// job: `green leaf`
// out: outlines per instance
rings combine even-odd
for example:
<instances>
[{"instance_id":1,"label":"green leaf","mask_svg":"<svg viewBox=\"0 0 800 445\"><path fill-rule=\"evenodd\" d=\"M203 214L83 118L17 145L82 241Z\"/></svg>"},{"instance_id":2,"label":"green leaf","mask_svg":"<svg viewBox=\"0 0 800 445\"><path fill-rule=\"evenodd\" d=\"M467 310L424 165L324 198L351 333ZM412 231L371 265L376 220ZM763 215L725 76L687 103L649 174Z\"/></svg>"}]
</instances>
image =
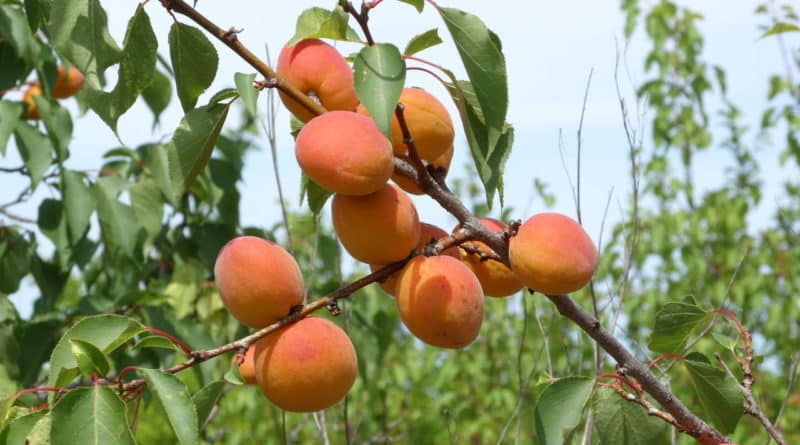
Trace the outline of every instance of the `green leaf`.
<instances>
[{"instance_id":1,"label":"green leaf","mask_svg":"<svg viewBox=\"0 0 800 445\"><path fill-rule=\"evenodd\" d=\"M12 227L0 227L0 293L13 294L18 290L20 282L28 273L32 247L26 238L18 233L16 229Z\"/></svg>"},{"instance_id":2,"label":"green leaf","mask_svg":"<svg viewBox=\"0 0 800 445\"><path fill-rule=\"evenodd\" d=\"M396 106L404 85L406 72L405 62L402 58L398 48L390 44L375 44L377 45L363 47L356 57L353 65L355 89L360 101L366 108L379 128L387 138L391 140L391 124Z\"/></svg>"},{"instance_id":3,"label":"green leaf","mask_svg":"<svg viewBox=\"0 0 800 445\"><path fill-rule=\"evenodd\" d=\"M73 126L71 116L68 110L60 106L54 101L45 98L40 96L34 98L40 117L46 128L48 137L55 150L57 157L60 161L64 161L67 157L67 149L72 138Z\"/></svg>"},{"instance_id":4,"label":"green leaf","mask_svg":"<svg viewBox=\"0 0 800 445\"><path fill-rule=\"evenodd\" d=\"M239 97L239 93L237 89L233 88L224 88L216 93L211 97L209 101L209 105L220 103L227 100Z\"/></svg>"},{"instance_id":5,"label":"green leaf","mask_svg":"<svg viewBox=\"0 0 800 445\"><path fill-rule=\"evenodd\" d=\"M648 344L650 350L659 353L680 352L687 343L694 330L708 320L709 314L695 304L686 302L668 302L660 309L656 315L655 325Z\"/></svg>"},{"instance_id":6,"label":"green leaf","mask_svg":"<svg viewBox=\"0 0 800 445\"><path fill-rule=\"evenodd\" d=\"M57 252L65 251L69 244L67 227L64 215L64 207L62 201L54 199L46 198L40 204L38 210L37 224L42 233L52 241Z\"/></svg>"},{"instance_id":7,"label":"green leaf","mask_svg":"<svg viewBox=\"0 0 800 445\"><path fill-rule=\"evenodd\" d=\"M169 201L173 206L177 204L176 197L170 176L169 169L168 147L163 144L152 144L141 147L140 148L147 167L151 176L157 184L162 194L162 197Z\"/></svg>"},{"instance_id":8,"label":"green leaf","mask_svg":"<svg viewBox=\"0 0 800 445\"><path fill-rule=\"evenodd\" d=\"M19 123L14 131L16 143L21 157L30 176L31 180L32 188L35 188L43 178L46 171L52 163L52 158L51 154L53 150L50 140L44 135L39 132L36 128L26 123Z\"/></svg>"},{"instance_id":9,"label":"green leaf","mask_svg":"<svg viewBox=\"0 0 800 445\"><path fill-rule=\"evenodd\" d=\"M81 373L86 377L91 377L94 373L101 377L107 375L111 368L111 364L109 358L104 353L91 343L78 339L73 338L69 340L72 353L76 360Z\"/></svg>"},{"instance_id":10,"label":"green leaf","mask_svg":"<svg viewBox=\"0 0 800 445\"><path fill-rule=\"evenodd\" d=\"M66 220L68 231L68 237L70 245L76 245L84 235L89 226L91 217L96 207L96 203L95 198L91 191L90 187L85 184L84 179L84 174L79 172L66 169L61 169L63 197Z\"/></svg>"},{"instance_id":11,"label":"green leaf","mask_svg":"<svg viewBox=\"0 0 800 445\"><path fill-rule=\"evenodd\" d=\"M403 3L406 3L415 7L417 11L421 13L423 11L425 2L424 0L399 0Z\"/></svg>"},{"instance_id":12,"label":"green leaf","mask_svg":"<svg viewBox=\"0 0 800 445\"><path fill-rule=\"evenodd\" d=\"M159 370L147 369L140 369L149 390L158 401L164 410L168 420L180 444L185 445L191 445L198 443L198 420L195 406L190 397L185 384L175 376Z\"/></svg>"},{"instance_id":13,"label":"green leaf","mask_svg":"<svg viewBox=\"0 0 800 445\"><path fill-rule=\"evenodd\" d=\"M348 15L341 6L336 6L333 11L318 7L314 7L304 10L297 19L294 36L288 41L287 46L294 45L302 40L316 38L327 38L336 40L351 41L360 41L358 35L348 24Z\"/></svg>"},{"instance_id":14,"label":"green leaf","mask_svg":"<svg viewBox=\"0 0 800 445\"><path fill-rule=\"evenodd\" d=\"M185 112L195 107L198 98L211 84L216 74L218 63L218 56L214 47L204 34L198 29L191 26L175 22L171 28L168 39L170 48L170 54L175 77L178 96Z\"/></svg>"},{"instance_id":15,"label":"green leaf","mask_svg":"<svg viewBox=\"0 0 800 445\"><path fill-rule=\"evenodd\" d=\"M134 445L135 441L128 426L125 403L119 398L114 389L107 387L95 386L91 387L73 389L62 398L55 406L52 411L52 429L50 438L52 445Z\"/></svg>"},{"instance_id":16,"label":"green leaf","mask_svg":"<svg viewBox=\"0 0 800 445\"><path fill-rule=\"evenodd\" d=\"M147 251L161 231L164 214L164 204L159 187L155 180L148 177L141 177L131 190L130 195L132 208L137 220L141 225L145 233L145 238L142 242L142 246L143 250Z\"/></svg>"},{"instance_id":17,"label":"green leaf","mask_svg":"<svg viewBox=\"0 0 800 445\"><path fill-rule=\"evenodd\" d=\"M89 92L89 100L91 107L116 134L118 119L131 107L142 92L151 84L155 70L157 46L157 41L148 16L144 9L143 4L139 4L135 13L129 22L125 37L117 83L114 89L109 94L99 91Z\"/></svg>"},{"instance_id":18,"label":"green leaf","mask_svg":"<svg viewBox=\"0 0 800 445\"><path fill-rule=\"evenodd\" d=\"M597 436L597 442L592 442L598 445L622 445L659 444L658 437L663 435L667 425L659 419L649 416L644 408L637 404L626 400L612 389L600 387L595 393L592 404L594 411L594 431Z\"/></svg>"},{"instance_id":19,"label":"green leaf","mask_svg":"<svg viewBox=\"0 0 800 445\"><path fill-rule=\"evenodd\" d=\"M39 48L26 18L20 9L12 7L11 5L4 5L0 7L0 35L8 36L8 40L18 56L29 64L34 64L38 62Z\"/></svg>"},{"instance_id":20,"label":"green leaf","mask_svg":"<svg viewBox=\"0 0 800 445\"><path fill-rule=\"evenodd\" d=\"M0 435L0 442L9 445L26 445L26 439L32 431L37 422L41 420L45 416L46 412L44 411L39 411L17 417L10 422L7 427Z\"/></svg>"},{"instance_id":21,"label":"green leaf","mask_svg":"<svg viewBox=\"0 0 800 445\"><path fill-rule=\"evenodd\" d=\"M78 363L73 354L70 340L77 339L91 344L104 353L109 353L143 331L143 326L136 320L122 316L112 315L98 315L84 318L65 332L54 348L50 357L50 365L49 386L64 386L78 375Z\"/></svg>"},{"instance_id":22,"label":"green leaf","mask_svg":"<svg viewBox=\"0 0 800 445\"><path fill-rule=\"evenodd\" d=\"M214 381L205 386L192 395L192 400L195 405L200 426L202 426L210 414L214 406L217 402L222 394L225 384L223 381Z\"/></svg>"},{"instance_id":23,"label":"green leaf","mask_svg":"<svg viewBox=\"0 0 800 445\"><path fill-rule=\"evenodd\" d=\"M154 117L153 128L157 127L161 115L168 106L171 101L172 95L172 86L170 78L162 72L155 70L153 76L152 81L142 92L142 97L147 105L153 113Z\"/></svg>"},{"instance_id":24,"label":"green leaf","mask_svg":"<svg viewBox=\"0 0 800 445\"><path fill-rule=\"evenodd\" d=\"M121 53L120 49L109 33L106 13L98 0L53 0L49 26L51 41L61 55L77 67L85 76L85 87L94 90L101 90L103 82L103 74L108 67L119 62Z\"/></svg>"},{"instance_id":25,"label":"green leaf","mask_svg":"<svg viewBox=\"0 0 800 445\"><path fill-rule=\"evenodd\" d=\"M174 192L180 194L189 188L196 177L206 166L211 156L215 144L225 121L229 108L229 104L215 104L201 107L192 110L184 116L167 147L170 176Z\"/></svg>"},{"instance_id":26,"label":"green leaf","mask_svg":"<svg viewBox=\"0 0 800 445\"><path fill-rule=\"evenodd\" d=\"M0 100L0 156L5 156L7 144L10 137L16 128L22 121L20 117L24 111L24 106L19 102Z\"/></svg>"},{"instance_id":27,"label":"green leaf","mask_svg":"<svg viewBox=\"0 0 800 445\"><path fill-rule=\"evenodd\" d=\"M95 185L95 197L97 204L97 214L104 241L113 253L120 253L130 258L134 257L139 227L136 215L131 206L118 201L117 195L112 178L103 177L98 179Z\"/></svg>"},{"instance_id":28,"label":"green leaf","mask_svg":"<svg viewBox=\"0 0 800 445\"><path fill-rule=\"evenodd\" d=\"M52 414L48 413L37 419L25 438L24 445L50 445L56 442L51 441L52 427Z\"/></svg>"},{"instance_id":29,"label":"green leaf","mask_svg":"<svg viewBox=\"0 0 800 445\"><path fill-rule=\"evenodd\" d=\"M167 349L179 352L183 351L177 345L167 338L159 335L151 335L143 338L133 345L133 349L142 348L154 348Z\"/></svg>"},{"instance_id":30,"label":"green leaf","mask_svg":"<svg viewBox=\"0 0 800 445\"><path fill-rule=\"evenodd\" d=\"M407 45L403 53L405 55L412 55L443 42L438 34L438 29L434 28L412 38Z\"/></svg>"},{"instance_id":31,"label":"green leaf","mask_svg":"<svg viewBox=\"0 0 800 445\"><path fill-rule=\"evenodd\" d=\"M505 58L503 54L499 37L490 30L486 26L479 17L456 9L446 8L437 8L450 32L474 89L487 129L489 152L491 152L503 133L508 104L508 94Z\"/></svg>"},{"instance_id":32,"label":"green leaf","mask_svg":"<svg viewBox=\"0 0 800 445\"><path fill-rule=\"evenodd\" d=\"M251 117L256 118L257 116L257 101L259 92L253 85L256 75L254 74L235 73L234 78L237 90L244 104L246 110Z\"/></svg>"},{"instance_id":33,"label":"green leaf","mask_svg":"<svg viewBox=\"0 0 800 445\"><path fill-rule=\"evenodd\" d=\"M764 38L769 36L791 32L796 32L800 31L800 26L790 23L783 22L779 22L774 25L765 32L760 38Z\"/></svg>"},{"instance_id":34,"label":"green leaf","mask_svg":"<svg viewBox=\"0 0 800 445\"><path fill-rule=\"evenodd\" d=\"M728 434L733 432L744 411L744 398L741 388L733 378L721 369L714 367L706 357L702 354L695 352L687 355L682 362L689 374L692 385L705 413L704 417L724 434Z\"/></svg>"},{"instance_id":35,"label":"green leaf","mask_svg":"<svg viewBox=\"0 0 800 445\"><path fill-rule=\"evenodd\" d=\"M551 384L543 390L537 401L535 409L535 424L538 442L543 445L563 445L566 434L576 427L581 417L581 413L590 396L595 383L593 379L581 377L566 377Z\"/></svg>"},{"instance_id":36,"label":"green leaf","mask_svg":"<svg viewBox=\"0 0 800 445\"><path fill-rule=\"evenodd\" d=\"M332 196L332 192L320 186L312 181L304 174L302 174L301 185L301 195L300 204L302 204L304 197L306 198L310 209L315 217L319 215L327 200Z\"/></svg>"}]
</instances>

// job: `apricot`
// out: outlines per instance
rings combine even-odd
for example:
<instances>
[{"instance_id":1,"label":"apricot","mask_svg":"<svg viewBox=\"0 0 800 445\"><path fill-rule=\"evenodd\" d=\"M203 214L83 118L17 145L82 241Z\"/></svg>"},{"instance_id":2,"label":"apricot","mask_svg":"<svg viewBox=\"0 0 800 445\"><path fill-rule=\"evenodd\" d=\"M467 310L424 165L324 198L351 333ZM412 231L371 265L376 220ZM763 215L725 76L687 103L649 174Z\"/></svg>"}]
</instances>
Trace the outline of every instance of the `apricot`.
<instances>
[{"instance_id":1,"label":"apricot","mask_svg":"<svg viewBox=\"0 0 800 445\"><path fill-rule=\"evenodd\" d=\"M430 165L436 168L444 171L443 178L446 177L448 171L454 154L454 149L451 144L450 148L437 158L430 162L422 161L426 165ZM424 193L417 184L405 176L396 173L391 176L393 181L405 191L413 194L420 195Z\"/></svg>"},{"instance_id":2,"label":"apricot","mask_svg":"<svg viewBox=\"0 0 800 445\"><path fill-rule=\"evenodd\" d=\"M522 289L524 285L522 281L504 264L492 259L481 260L480 254L470 252L462 246L459 249L462 260L477 277L480 282L485 295L495 297L504 297L512 295ZM496 219L490 218L481 218L480 221L484 226L496 232L503 232L506 228L506 224ZM491 248L484 243L476 241L471 241L468 243L492 253Z\"/></svg>"},{"instance_id":3,"label":"apricot","mask_svg":"<svg viewBox=\"0 0 800 445\"><path fill-rule=\"evenodd\" d=\"M404 105L404 118L414 142L417 152L422 159L431 162L443 155L453 144L454 138L453 124L449 114L445 107L434 96L419 88L404 88L398 101ZM396 116L392 119L391 128L392 143L395 155L402 156L407 155L407 149L399 122ZM363 105L359 104L357 111L368 116L368 112Z\"/></svg>"},{"instance_id":4,"label":"apricot","mask_svg":"<svg viewBox=\"0 0 800 445\"><path fill-rule=\"evenodd\" d=\"M80 90L84 83L84 74L75 67L71 66L67 69L61 65L57 66L58 74L52 92L52 97L58 99L70 97L74 95Z\"/></svg>"},{"instance_id":5,"label":"apricot","mask_svg":"<svg viewBox=\"0 0 800 445\"><path fill-rule=\"evenodd\" d=\"M314 118L301 129L296 140L296 157L300 166L307 176L319 185L333 192L350 195L362 195L375 192L382 188L391 176L394 168L391 144L371 119L350 111L330 111Z\"/></svg>"},{"instance_id":6,"label":"apricot","mask_svg":"<svg viewBox=\"0 0 800 445\"><path fill-rule=\"evenodd\" d=\"M367 264L390 264L405 258L420 241L421 227L417 211L410 197L397 187L387 183L378 191L370 194L358 196L335 194L332 203L332 215L333 225L341 243L352 257Z\"/></svg>"},{"instance_id":7,"label":"apricot","mask_svg":"<svg viewBox=\"0 0 800 445\"><path fill-rule=\"evenodd\" d=\"M592 240L582 227L574 220L562 214L554 213L541 213L531 217L521 225L517 234L509 240L509 258L512 269L528 288L549 295L562 295L579 290L588 283L597 267L599 258L597 250Z\"/></svg>"},{"instance_id":8,"label":"apricot","mask_svg":"<svg viewBox=\"0 0 800 445\"><path fill-rule=\"evenodd\" d=\"M434 346L456 349L465 347L474 341L479 332L483 317L483 294L478 278L460 261L450 256L442 255L429 257L419 256L412 259L403 269L396 288L396 302L401 319L410 332L424 342Z\"/></svg>"},{"instance_id":9,"label":"apricot","mask_svg":"<svg viewBox=\"0 0 800 445\"><path fill-rule=\"evenodd\" d=\"M246 350L242 362L238 365L239 371L245 383L252 384L257 384L255 373L254 363L255 347L256 346L252 345Z\"/></svg>"},{"instance_id":10,"label":"apricot","mask_svg":"<svg viewBox=\"0 0 800 445\"><path fill-rule=\"evenodd\" d=\"M36 120L40 119L40 117L36 103L33 97L44 95L40 85L36 83L24 91L22 99L27 107L26 118L32 120Z\"/></svg>"},{"instance_id":11,"label":"apricot","mask_svg":"<svg viewBox=\"0 0 800 445\"><path fill-rule=\"evenodd\" d=\"M268 399L283 410L294 412L311 412L325 409L337 403L344 398L352 386L357 375L357 357L352 342L344 331L334 323L326 319L318 317L309 317L288 325L260 339L255 345L255 361L256 379L262 391Z\"/></svg>"},{"instance_id":12,"label":"apricot","mask_svg":"<svg viewBox=\"0 0 800 445\"><path fill-rule=\"evenodd\" d=\"M277 63L277 73L279 77L303 92L315 98L328 110L341 110L354 111L359 102L355 90L352 70L348 63L334 47L318 39L306 39L292 46L286 46L281 50ZM299 119L304 122L308 122L314 117L313 113L306 109L303 105L281 92L280 96L287 109Z\"/></svg>"},{"instance_id":13,"label":"apricot","mask_svg":"<svg viewBox=\"0 0 800 445\"><path fill-rule=\"evenodd\" d=\"M258 237L250 236L240 236L228 242L221 250L216 259L214 270L216 282L224 304L234 317L247 326L258 329L262 328L289 314L291 308L302 303L304 295L304 283L299 266L292 256L278 245Z\"/></svg>"},{"instance_id":14,"label":"apricot","mask_svg":"<svg viewBox=\"0 0 800 445\"><path fill-rule=\"evenodd\" d=\"M448 236L450 234L437 226L432 224L421 222L421 233L419 241L416 247L422 253L427 244L440 238ZM397 271L383 281L378 283L382 290L391 295L395 295L396 284L401 271ZM441 252L440 255L448 255L460 260L459 253L457 247L450 247ZM370 270L374 272L386 265L370 265Z\"/></svg>"}]
</instances>

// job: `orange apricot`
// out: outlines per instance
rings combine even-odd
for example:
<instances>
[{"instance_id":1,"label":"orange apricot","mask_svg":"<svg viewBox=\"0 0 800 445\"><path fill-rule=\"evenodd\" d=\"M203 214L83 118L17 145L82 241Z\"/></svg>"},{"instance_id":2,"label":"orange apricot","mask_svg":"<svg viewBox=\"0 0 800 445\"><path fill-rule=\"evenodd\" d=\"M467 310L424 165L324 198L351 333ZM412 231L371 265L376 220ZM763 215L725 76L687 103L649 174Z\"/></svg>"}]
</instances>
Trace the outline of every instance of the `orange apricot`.
<instances>
[{"instance_id":1,"label":"orange apricot","mask_svg":"<svg viewBox=\"0 0 800 445\"><path fill-rule=\"evenodd\" d=\"M277 73L279 77L303 92L314 97L329 111L336 110L354 111L359 102L355 90L352 70L348 63L334 47L318 39L310 39L301 41L294 45L284 47L280 52L277 64ZM281 91L280 96L285 106L299 119L304 122L310 121L315 115L299 103Z\"/></svg>"},{"instance_id":2,"label":"orange apricot","mask_svg":"<svg viewBox=\"0 0 800 445\"><path fill-rule=\"evenodd\" d=\"M441 156L453 145L454 133L452 121L447 110L434 96L419 88L404 88L398 100L404 105L404 117L418 154L424 160L432 162ZM397 117L394 116L391 125L391 135L395 155L403 156L408 152ZM357 111L368 116L366 108L360 104Z\"/></svg>"},{"instance_id":3,"label":"orange apricot","mask_svg":"<svg viewBox=\"0 0 800 445\"><path fill-rule=\"evenodd\" d=\"M367 264L389 264L405 258L415 247L420 240L421 227L417 211L410 197L397 187L387 183L378 191L370 194L358 196L335 194L332 201L332 215L333 225L341 243L352 257Z\"/></svg>"},{"instance_id":4,"label":"orange apricot","mask_svg":"<svg viewBox=\"0 0 800 445\"><path fill-rule=\"evenodd\" d=\"M38 96L42 97L43 93L41 86L37 83L32 85L24 91L22 99L27 107L26 118L32 120L36 120L40 119L40 116L38 110L34 97Z\"/></svg>"},{"instance_id":5,"label":"orange apricot","mask_svg":"<svg viewBox=\"0 0 800 445\"><path fill-rule=\"evenodd\" d=\"M256 379L262 391L268 399L283 410L294 412L312 412L325 409L337 403L344 398L352 386L357 375L357 357L353 344L345 332L330 320L318 317L308 317L286 326L260 339L255 345L255 361Z\"/></svg>"},{"instance_id":6,"label":"orange apricot","mask_svg":"<svg viewBox=\"0 0 800 445\"><path fill-rule=\"evenodd\" d=\"M302 303L304 295L304 283L299 266L292 256L281 247L269 241L253 236L240 236L228 242L221 250L216 259L214 270L216 282L224 304L234 317L247 326L258 329L262 328L289 314L291 308Z\"/></svg>"},{"instance_id":7,"label":"orange apricot","mask_svg":"<svg viewBox=\"0 0 800 445\"><path fill-rule=\"evenodd\" d=\"M71 66L67 69L61 65L57 66L58 74L52 92L52 97L58 99L70 97L74 95L80 90L84 83L85 78L83 73L73 66Z\"/></svg>"},{"instance_id":8,"label":"orange apricot","mask_svg":"<svg viewBox=\"0 0 800 445\"><path fill-rule=\"evenodd\" d=\"M427 244L438 239L450 235L447 232L435 225L421 222L421 233L417 248L421 253ZM390 295L395 295L396 284L401 271L398 271L387 277L384 281L378 282L380 288ZM448 255L460 260L460 255L456 247L450 247L441 252L440 255ZM370 265L371 273L385 266L383 265Z\"/></svg>"},{"instance_id":9,"label":"orange apricot","mask_svg":"<svg viewBox=\"0 0 800 445\"><path fill-rule=\"evenodd\" d=\"M296 140L296 158L304 173L317 184L333 192L350 195L362 195L375 192L382 188L391 176L393 171L393 156L391 144L371 119L350 111L330 111L312 119L300 131Z\"/></svg>"},{"instance_id":10,"label":"orange apricot","mask_svg":"<svg viewBox=\"0 0 800 445\"><path fill-rule=\"evenodd\" d=\"M246 351L243 358L242 362L238 365L239 371L245 383L250 384L256 384L256 380L254 364L255 347L252 344Z\"/></svg>"},{"instance_id":11,"label":"orange apricot","mask_svg":"<svg viewBox=\"0 0 800 445\"><path fill-rule=\"evenodd\" d=\"M524 284L507 266L502 263L492 259L488 259L482 260L479 253L472 252L465 248L471 245L478 247L482 250L492 252L491 248L484 243L476 241L471 241L465 246L459 248L462 261L468 266L477 277L480 282L485 295L493 297L504 297L512 295L522 289ZM480 221L484 226L496 232L503 232L506 228L506 224L496 219L490 218L481 218Z\"/></svg>"},{"instance_id":12,"label":"orange apricot","mask_svg":"<svg viewBox=\"0 0 800 445\"><path fill-rule=\"evenodd\" d=\"M533 216L523 223L516 234L509 240L509 258L512 269L528 288L549 295L565 294L579 290L588 283L597 267L599 259L597 250L592 240L582 227L574 220L562 214L554 213L542 213Z\"/></svg>"},{"instance_id":13,"label":"orange apricot","mask_svg":"<svg viewBox=\"0 0 800 445\"><path fill-rule=\"evenodd\" d=\"M454 148L451 144L450 148L437 158L430 162L424 161L422 162L426 165L432 166L438 170L442 170L444 173L441 178L446 177L454 154ZM424 193L418 185L408 178L400 174L394 173L391 178L399 186L406 192L418 195L420 195Z\"/></svg>"},{"instance_id":14,"label":"orange apricot","mask_svg":"<svg viewBox=\"0 0 800 445\"><path fill-rule=\"evenodd\" d=\"M442 255L429 257L419 256L412 259L404 268L398 281L396 291L398 311L404 324L417 338L433 346L456 349L465 347L473 342L478 335L483 317L483 292L477 278L461 261L449 256Z\"/></svg>"}]
</instances>

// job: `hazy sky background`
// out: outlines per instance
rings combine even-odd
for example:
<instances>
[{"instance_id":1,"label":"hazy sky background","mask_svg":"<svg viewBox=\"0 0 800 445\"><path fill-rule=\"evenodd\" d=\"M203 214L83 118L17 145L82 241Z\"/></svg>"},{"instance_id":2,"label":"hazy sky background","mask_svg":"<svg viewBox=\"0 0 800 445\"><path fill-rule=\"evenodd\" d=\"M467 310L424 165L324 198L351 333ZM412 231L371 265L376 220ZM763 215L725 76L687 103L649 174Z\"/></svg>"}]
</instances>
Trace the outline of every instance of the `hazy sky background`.
<instances>
[{"instance_id":1,"label":"hazy sky background","mask_svg":"<svg viewBox=\"0 0 800 445\"><path fill-rule=\"evenodd\" d=\"M559 150L559 130L563 135L564 157L571 176L575 177L576 133L589 72L593 69L583 128L582 208L586 229L597 242L609 193L612 199L605 233L619 217L629 189L627 147L614 80L615 59L619 49L623 50L633 84L623 72L621 86L629 108L636 108L632 91L647 78L642 67L648 43L640 31L626 47L622 34L624 16L619 10L619 0L577 0L536 2L490 2L474 0L441 1L442 6L454 6L480 16L502 39L508 72L510 101L508 119L516 128L516 142L505 172L506 205L515 207L514 218L523 218L545 209L541 200L531 200L534 177L544 181L558 198L555 210L574 215L575 209ZM729 95L744 113L744 121L752 128L756 126L766 102L767 75L783 69L775 39L760 40L754 10L759 1L697 0L688 3L706 16L700 26L706 41L704 60L727 69ZM198 9L222 27L244 29L238 38L257 54L264 54L268 44L274 60L283 44L293 35L296 17L309 6L332 7L336 2L287 1L279 2L249 1L226 2L199 0ZM371 13L370 26L377 41L394 43L402 50L411 37L437 26L445 42L418 55L466 76L445 27L434 10L428 6L420 16L411 6L387 0ZM269 150L251 153L245 169L241 209L243 224L267 226L281 219ZM119 145L112 132L92 112L76 120L68 168L95 171L102 163L102 152ZM155 133L151 133L150 113L141 100L120 120L119 133L124 144L131 146L168 137L183 115L175 97ZM278 118L279 163L286 197L296 207L299 194L299 173L288 128L288 112L281 108ZM213 41L221 58L215 83L200 100L202 104L216 91L233 85L233 73L254 71L221 43ZM763 171L768 172L762 218L769 218L770 194L778 194L779 179L791 173L778 168L776 147L759 151ZM111 33L121 45L128 21L138 1L102 1L108 14ZM718 154L705 154L698 157L696 177L700 188L719 184L725 157ZM159 52L168 57L167 35L172 19L155 0L145 6L159 39ZM456 222L427 197L414 198L423 219L449 229ZM405 85L425 87L443 101L457 120L457 114L442 86L421 72L409 72ZM9 202L27 183L26 178L3 174L0 202ZM470 159L463 132L458 125L452 177L461 176L462 165ZM51 193L42 186L27 204L13 207L15 212L35 219L37 204ZM31 309L24 302L37 292L30 281L14 298L24 316ZM0 166L13 167L21 163L12 145ZM345 54L359 50L357 45L338 43L338 48ZM49 241L42 235L39 239L45 246ZM65 101L74 109L74 100ZM719 102L710 102L710 111ZM646 137L645 148L651 147Z\"/></svg>"}]
</instances>

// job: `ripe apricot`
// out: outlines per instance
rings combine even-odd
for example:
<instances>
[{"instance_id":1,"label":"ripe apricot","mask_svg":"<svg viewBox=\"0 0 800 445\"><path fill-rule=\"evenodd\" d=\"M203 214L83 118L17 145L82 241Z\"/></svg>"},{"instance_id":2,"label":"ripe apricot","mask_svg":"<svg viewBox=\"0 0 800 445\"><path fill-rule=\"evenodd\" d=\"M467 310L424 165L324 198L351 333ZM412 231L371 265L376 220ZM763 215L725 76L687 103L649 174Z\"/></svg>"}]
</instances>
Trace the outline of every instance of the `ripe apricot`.
<instances>
[{"instance_id":1,"label":"ripe apricot","mask_svg":"<svg viewBox=\"0 0 800 445\"><path fill-rule=\"evenodd\" d=\"M268 399L282 409L293 412L311 412L325 409L341 401L352 386L357 375L357 357L352 343L346 333L334 323L326 319L318 317L309 317L288 325L260 339L255 346L255 360L256 378L259 386Z\"/></svg>"},{"instance_id":2,"label":"ripe apricot","mask_svg":"<svg viewBox=\"0 0 800 445\"><path fill-rule=\"evenodd\" d=\"M61 65L57 66L58 74L52 92L52 97L58 99L71 97L79 91L83 85L85 79L83 73L79 71L76 67L71 66L67 69Z\"/></svg>"},{"instance_id":3,"label":"ripe apricot","mask_svg":"<svg viewBox=\"0 0 800 445\"><path fill-rule=\"evenodd\" d=\"M348 63L334 47L318 39L306 39L292 46L286 46L281 50L277 64L277 73L279 77L303 92L314 97L328 110L341 110L354 111L359 102L355 90L352 70ZM304 122L310 121L315 116L302 105L281 92L280 96L285 106L299 119Z\"/></svg>"},{"instance_id":4,"label":"ripe apricot","mask_svg":"<svg viewBox=\"0 0 800 445\"><path fill-rule=\"evenodd\" d=\"M556 213L542 213L533 216L522 224L518 232L509 242L509 258L512 270L524 283L529 288L548 295L556 295L565 294L579 290L589 282L598 264L598 252L593 242L580 224L565 215Z\"/></svg>"},{"instance_id":5,"label":"ripe apricot","mask_svg":"<svg viewBox=\"0 0 800 445\"><path fill-rule=\"evenodd\" d=\"M403 115L420 158L429 162L433 161L442 155L453 145L454 133L452 121L447 110L434 96L419 88L404 88L398 101L404 105ZM407 147L404 140L399 122L395 115L391 124L391 135L395 155L404 156L407 152ZM357 112L368 115L367 109L362 105L358 105Z\"/></svg>"},{"instance_id":6,"label":"ripe apricot","mask_svg":"<svg viewBox=\"0 0 800 445\"><path fill-rule=\"evenodd\" d=\"M257 383L255 375L254 360L255 350L255 346L251 345L246 351L244 355L243 360L238 366L240 374L242 377L245 383L251 384L255 384Z\"/></svg>"},{"instance_id":7,"label":"ripe apricot","mask_svg":"<svg viewBox=\"0 0 800 445\"><path fill-rule=\"evenodd\" d=\"M437 158L431 162L423 161L424 164L432 166L439 170L444 170L443 178L446 177L448 171L454 154L454 148L451 144L450 148ZM396 173L392 175L392 180L406 192L418 195L424 194L419 186L407 177Z\"/></svg>"},{"instance_id":8,"label":"ripe apricot","mask_svg":"<svg viewBox=\"0 0 800 445\"><path fill-rule=\"evenodd\" d=\"M296 140L296 158L303 171L316 183L332 192L350 195L362 195L376 192L384 186L393 172L393 156L391 144L371 119L350 111L330 111L314 118L301 129Z\"/></svg>"},{"instance_id":9,"label":"ripe apricot","mask_svg":"<svg viewBox=\"0 0 800 445\"><path fill-rule=\"evenodd\" d=\"M421 222L421 233L419 241L416 248L422 251L428 243L438 239L450 235L446 231L435 225ZM401 271L397 271L383 281L378 283L382 290L391 295L395 295L396 284ZM440 255L447 255L457 259L461 259L457 247L450 247L441 252ZM370 270L373 272L385 266L383 265L370 265Z\"/></svg>"},{"instance_id":10,"label":"ripe apricot","mask_svg":"<svg viewBox=\"0 0 800 445\"><path fill-rule=\"evenodd\" d=\"M480 282L485 295L495 297L504 297L509 296L517 292L523 288L523 282L507 266L502 263L492 259L481 260L480 254L471 252L461 246L459 249L462 261L468 266L477 277ZM481 218L480 221L484 226L496 232L501 232L506 229L506 224L496 219L490 218ZM468 243L492 253L491 248L484 243L476 241L472 241Z\"/></svg>"},{"instance_id":11,"label":"ripe apricot","mask_svg":"<svg viewBox=\"0 0 800 445\"><path fill-rule=\"evenodd\" d=\"M483 317L483 294L480 284L474 274L460 261L450 256L442 255L429 257L418 256L409 261L402 271L396 287L397 305L401 319L411 333L421 340L431 345L446 348L463 348L474 341L479 332Z\"/></svg>"},{"instance_id":12,"label":"ripe apricot","mask_svg":"<svg viewBox=\"0 0 800 445\"><path fill-rule=\"evenodd\" d=\"M303 303L304 284L300 269L293 257L281 247L269 241L253 236L240 236L228 242L221 250L216 260L214 268L216 283L226 307L234 317L247 326L258 329L262 328L287 315L292 307Z\"/></svg>"},{"instance_id":13,"label":"ripe apricot","mask_svg":"<svg viewBox=\"0 0 800 445\"><path fill-rule=\"evenodd\" d=\"M368 264L389 264L405 258L417 244L420 238L421 228L417 211L410 197L396 186L385 184L380 190L370 194L358 196L335 194L332 203L332 215L333 225L341 243L353 258Z\"/></svg>"},{"instance_id":14,"label":"ripe apricot","mask_svg":"<svg viewBox=\"0 0 800 445\"><path fill-rule=\"evenodd\" d=\"M35 102L34 97L44 95L40 85L36 83L24 91L22 100L26 104L27 108L26 114L26 118L32 120L36 120L40 119L40 117L37 106Z\"/></svg>"}]
</instances>

